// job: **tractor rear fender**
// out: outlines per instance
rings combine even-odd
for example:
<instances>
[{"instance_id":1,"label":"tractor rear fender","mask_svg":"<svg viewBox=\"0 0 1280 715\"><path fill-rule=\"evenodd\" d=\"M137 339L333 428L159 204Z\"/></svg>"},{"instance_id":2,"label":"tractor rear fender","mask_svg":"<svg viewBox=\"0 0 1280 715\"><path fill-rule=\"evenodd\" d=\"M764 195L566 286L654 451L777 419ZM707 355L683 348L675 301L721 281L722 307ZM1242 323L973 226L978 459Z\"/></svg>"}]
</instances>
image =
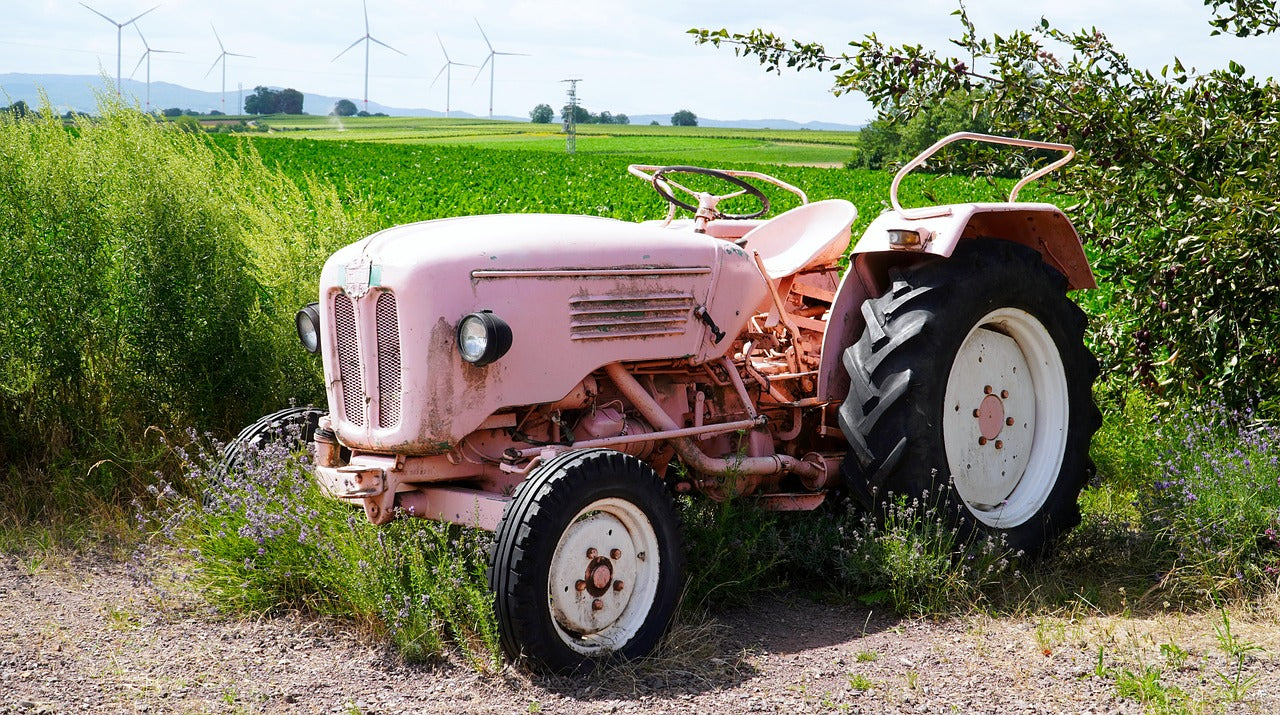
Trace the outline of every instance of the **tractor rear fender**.
<instances>
[{"instance_id":1,"label":"tractor rear fender","mask_svg":"<svg viewBox=\"0 0 1280 715\"><path fill-rule=\"evenodd\" d=\"M865 324L861 306L868 298L877 297L889 288L889 270L933 257L949 257L960 241L998 238L1024 244L1039 251L1045 263L1060 271L1067 278L1069 290L1097 288L1096 283L1078 234L1068 218L1054 205L1036 203L975 203L886 212L875 219L851 251L850 265L836 294L823 344L817 396L821 400L840 401L848 391L848 378L841 363L842 354L860 335Z\"/></svg>"}]
</instances>

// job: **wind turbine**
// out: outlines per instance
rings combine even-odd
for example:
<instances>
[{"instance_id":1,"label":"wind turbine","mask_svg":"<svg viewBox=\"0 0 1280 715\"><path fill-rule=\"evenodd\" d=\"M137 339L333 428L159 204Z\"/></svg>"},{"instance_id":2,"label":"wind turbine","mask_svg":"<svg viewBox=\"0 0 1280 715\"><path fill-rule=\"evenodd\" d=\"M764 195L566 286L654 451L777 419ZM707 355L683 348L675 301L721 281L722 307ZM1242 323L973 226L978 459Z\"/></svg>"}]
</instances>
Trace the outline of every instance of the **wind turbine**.
<instances>
[{"instance_id":1,"label":"wind turbine","mask_svg":"<svg viewBox=\"0 0 1280 715\"><path fill-rule=\"evenodd\" d=\"M145 59L147 65L146 78L146 110L150 112L150 54L155 53L181 53L178 51L162 50L150 48L150 47L141 31L139 26L135 25L135 29L141 38L145 48L145 51L137 64L131 74L131 78Z\"/></svg>"},{"instance_id":2,"label":"wind turbine","mask_svg":"<svg viewBox=\"0 0 1280 715\"><path fill-rule=\"evenodd\" d=\"M122 28L135 22L143 16L153 11L159 7L158 5L124 22L117 22L104 14L82 2L80 4L117 27L117 96L121 96L121 66Z\"/></svg>"},{"instance_id":3,"label":"wind turbine","mask_svg":"<svg viewBox=\"0 0 1280 715\"><path fill-rule=\"evenodd\" d=\"M446 108L445 117L448 118L450 114L451 78L451 67L455 65L467 67L474 67L476 66L452 61L448 54L438 33L437 38L446 60L440 71L433 80L431 86L434 86L441 74L446 74Z\"/></svg>"},{"instance_id":4,"label":"wind turbine","mask_svg":"<svg viewBox=\"0 0 1280 715\"><path fill-rule=\"evenodd\" d=\"M369 53L369 46L371 42L376 43L400 54L406 56L403 52L371 36L367 7L367 0L363 1L366 34L355 41L335 57L331 62L335 61L351 49L362 42L365 42L364 99L363 97L364 111L368 113Z\"/></svg>"},{"instance_id":5,"label":"wind turbine","mask_svg":"<svg viewBox=\"0 0 1280 715\"><path fill-rule=\"evenodd\" d=\"M226 57L231 56L249 58L253 56L227 52L217 32L215 27L211 24L216 39L220 47L221 53L206 73L205 79L221 61L222 66L221 101L221 111L225 114ZM242 113L238 109L237 114Z\"/></svg>"},{"instance_id":6,"label":"wind turbine","mask_svg":"<svg viewBox=\"0 0 1280 715\"><path fill-rule=\"evenodd\" d=\"M493 118L494 69L496 62L494 58L499 55L512 56L530 56L525 53L499 52L494 49L478 20L476 18L476 23L489 49L489 54L484 61L477 72L476 79L480 76L485 65L489 65L490 69L490 87L489 110L489 118Z\"/></svg>"}]
</instances>

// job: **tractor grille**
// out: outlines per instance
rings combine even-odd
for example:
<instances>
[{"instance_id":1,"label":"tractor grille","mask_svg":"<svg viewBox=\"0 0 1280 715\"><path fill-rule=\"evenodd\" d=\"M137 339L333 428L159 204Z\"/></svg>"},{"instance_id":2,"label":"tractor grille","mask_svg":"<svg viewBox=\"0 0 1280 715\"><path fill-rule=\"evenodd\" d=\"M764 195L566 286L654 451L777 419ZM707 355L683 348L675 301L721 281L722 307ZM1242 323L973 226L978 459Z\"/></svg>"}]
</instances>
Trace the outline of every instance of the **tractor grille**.
<instances>
[{"instance_id":1,"label":"tractor grille","mask_svg":"<svg viewBox=\"0 0 1280 715\"><path fill-rule=\"evenodd\" d=\"M570 301L570 335L573 340L600 340L682 334L686 332L691 309L695 306L693 297L686 294L668 294L630 297L602 296L577 298Z\"/></svg>"},{"instance_id":2,"label":"tractor grille","mask_svg":"<svg viewBox=\"0 0 1280 715\"><path fill-rule=\"evenodd\" d=\"M396 298L392 293L384 292L379 294L376 304L377 357L379 406L379 426L383 428L391 428L399 425L401 417L401 355Z\"/></svg>"},{"instance_id":3,"label":"tractor grille","mask_svg":"<svg viewBox=\"0 0 1280 715\"><path fill-rule=\"evenodd\" d=\"M368 300L356 304L345 293L335 293L333 303L338 372L342 390L341 399L346 421L362 428L368 419L375 427L385 429L399 427L402 417L402 373L397 301L393 292L378 291L374 300L372 315L368 311ZM369 358L374 364L364 364L360 340L376 340L375 350ZM370 415L365 415L366 395L378 397Z\"/></svg>"},{"instance_id":4,"label":"tractor grille","mask_svg":"<svg viewBox=\"0 0 1280 715\"><path fill-rule=\"evenodd\" d=\"M361 374L357 325L352 302L347 295L340 293L334 295L334 318L338 359L339 376L342 386L342 398L346 420L358 426L363 426L364 422Z\"/></svg>"}]
</instances>

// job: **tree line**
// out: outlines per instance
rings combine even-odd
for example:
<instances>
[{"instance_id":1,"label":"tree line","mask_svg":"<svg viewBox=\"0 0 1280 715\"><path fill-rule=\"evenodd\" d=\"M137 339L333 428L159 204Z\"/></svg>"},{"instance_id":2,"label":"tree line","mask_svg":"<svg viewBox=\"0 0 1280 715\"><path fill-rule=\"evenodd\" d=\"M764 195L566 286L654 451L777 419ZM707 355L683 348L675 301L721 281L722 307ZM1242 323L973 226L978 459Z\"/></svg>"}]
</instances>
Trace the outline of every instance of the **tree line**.
<instances>
[{"instance_id":1,"label":"tree line","mask_svg":"<svg viewBox=\"0 0 1280 715\"><path fill-rule=\"evenodd\" d=\"M613 114L608 111L601 111L598 115L579 105L566 105L562 107L560 114L562 122L567 123L572 115L575 124L607 124L626 125L630 124L630 118L624 113ZM548 104L543 103L535 106L529 114L532 123L548 124L552 122L555 117L555 110ZM681 110L672 115L671 126L697 126L697 115L688 110Z\"/></svg>"}]
</instances>

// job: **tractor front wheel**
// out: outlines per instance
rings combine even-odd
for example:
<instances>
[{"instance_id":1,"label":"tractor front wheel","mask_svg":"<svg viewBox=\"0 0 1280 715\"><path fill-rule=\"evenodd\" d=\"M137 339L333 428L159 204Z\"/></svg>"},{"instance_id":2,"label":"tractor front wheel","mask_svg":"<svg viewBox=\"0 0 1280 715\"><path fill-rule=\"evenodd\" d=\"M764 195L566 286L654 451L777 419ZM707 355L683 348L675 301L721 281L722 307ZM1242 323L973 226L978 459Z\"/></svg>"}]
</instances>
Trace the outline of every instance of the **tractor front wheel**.
<instances>
[{"instance_id":1,"label":"tractor front wheel","mask_svg":"<svg viewBox=\"0 0 1280 715\"><path fill-rule=\"evenodd\" d=\"M249 465L252 455L267 445L288 439L295 443L289 446L301 446L310 443L318 426L319 419L326 414L323 410L310 407L290 407L265 415L243 429L226 447L223 453L222 469L228 472L241 471Z\"/></svg>"},{"instance_id":2,"label":"tractor front wheel","mask_svg":"<svg viewBox=\"0 0 1280 715\"><path fill-rule=\"evenodd\" d=\"M863 305L867 326L859 341L845 352L844 363L851 377L851 392L840 408L840 423L851 445L843 473L854 494L869 506L881 503L891 493L913 500L927 494L939 499L949 521L967 531L977 527L1004 535L1010 548L1038 557L1062 534L1079 523L1078 496L1093 468L1087 450L1101 419L1090 392L1098 365L1083 343L1086 316L1065 294L1066 279L1030 248L1002 240L963 241L950 258L926 262L893 273L890 292Z\"/></svg>"},{"instance_id":3,"label":"tractor front wheel","mask_svg":"<svg viewBox=\"0 0 1280 715\"><path fill-rule=\"evenodd\" d=\"M496 595L496 608L501 644L510 658L525 657L536 664L558 672L589 672L599 660L611 657L633 658L649 653L666 630L674 612L682 585L683 545L673 501L654 471L632 456L609 450L597 449L565 453L538 467L518 488L497 529L489 569L489 582Z\"/></svg>"}]
</instances>

